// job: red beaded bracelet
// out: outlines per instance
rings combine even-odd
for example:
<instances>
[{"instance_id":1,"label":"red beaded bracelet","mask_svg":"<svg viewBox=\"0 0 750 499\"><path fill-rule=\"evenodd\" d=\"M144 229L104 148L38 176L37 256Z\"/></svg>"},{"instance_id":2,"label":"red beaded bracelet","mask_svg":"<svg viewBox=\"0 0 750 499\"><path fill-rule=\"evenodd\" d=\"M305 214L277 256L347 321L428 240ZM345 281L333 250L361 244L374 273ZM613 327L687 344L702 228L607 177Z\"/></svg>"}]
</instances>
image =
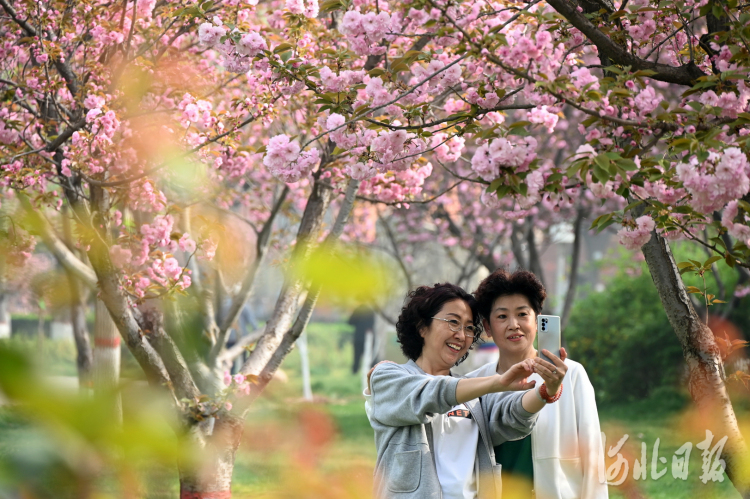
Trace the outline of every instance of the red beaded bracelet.
<instances>
[{"instance_id":1,"label":"red beaded bracelet","mask_svg":"<svg viewBox=\"0 0 750 499\"><path fill-rule=\"evenodd\" d=\"M557 393L554 397L549 396L545 384L542 384L539 389L539 394L548 404L556 402L561 396L563 389L563 385L561 384L559 389Z\"/></svg>"}]
</instances>

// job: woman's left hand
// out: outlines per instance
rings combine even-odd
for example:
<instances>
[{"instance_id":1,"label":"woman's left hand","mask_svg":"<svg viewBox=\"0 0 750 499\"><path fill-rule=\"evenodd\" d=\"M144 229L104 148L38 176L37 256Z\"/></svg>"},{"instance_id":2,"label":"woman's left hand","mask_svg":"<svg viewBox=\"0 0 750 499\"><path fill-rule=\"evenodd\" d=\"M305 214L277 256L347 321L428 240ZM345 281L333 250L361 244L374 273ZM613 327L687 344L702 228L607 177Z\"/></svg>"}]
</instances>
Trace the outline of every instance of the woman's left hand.
<instances>
[{"instance_id":1,"label":"woman's left hand","mask_svg":"<svg viewBox=\"0 0 750 499\"><path fill-rule=\"evenodd\" d=\"M564 348L561 348L559 357L555 355L548 350L544 349L542 353L552 360L552 364L540 357L534 358L534 372L538 373L543 378L549 396L555 396L560 388L568 368L563 361L567 358L567 354Z\"/></svg>"}]
</instances>

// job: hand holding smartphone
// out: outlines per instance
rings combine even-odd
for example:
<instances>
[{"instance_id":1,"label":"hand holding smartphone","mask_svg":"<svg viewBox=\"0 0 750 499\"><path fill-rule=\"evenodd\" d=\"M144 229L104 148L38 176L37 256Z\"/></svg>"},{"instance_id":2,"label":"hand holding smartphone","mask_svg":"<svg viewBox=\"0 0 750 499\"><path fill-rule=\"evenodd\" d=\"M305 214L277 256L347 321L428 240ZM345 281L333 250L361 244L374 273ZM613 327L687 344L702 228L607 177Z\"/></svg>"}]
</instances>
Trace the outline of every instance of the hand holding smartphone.
<instances>
[{"instance_id":1,"label":"hand holding smartphone","mask_svg":"<svg viewBox=\"0 0 750 499\"><path fill-rule=\"evenodd\" d=\"M543 349L548 350L559 357L561 346L561 339L560 316L540 315L537 318L537 330L538 352L538 356L551 363L553 361L545 355L541 353Z\"/></svg>"}]
</instances>

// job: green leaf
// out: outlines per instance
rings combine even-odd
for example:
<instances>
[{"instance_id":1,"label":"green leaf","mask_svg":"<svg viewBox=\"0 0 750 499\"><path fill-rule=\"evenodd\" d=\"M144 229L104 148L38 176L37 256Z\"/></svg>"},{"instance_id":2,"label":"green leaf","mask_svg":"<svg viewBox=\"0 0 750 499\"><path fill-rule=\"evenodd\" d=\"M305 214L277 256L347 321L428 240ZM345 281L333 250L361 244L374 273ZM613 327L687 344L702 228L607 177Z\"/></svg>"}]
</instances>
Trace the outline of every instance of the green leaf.
<instances>
[{"instance_id":1,"label":"green leaf","mask_svg":"<svg viewBox=\"0 0 750 499\"><path fill-rule=\"evenodd\" d=\"M593 172L595 177L602 183L604 183L608 181L610 177L608 172L597 163L593 167Z\"/></svg>"},{"instance_id":2,"label":"green leaf","mask_svg":"<svg viewBox=\"0 0 750 499\"><path fill-rule=\"evenodd\" d=\"M279 54L290 50L294 47L291 44L287 43L282 43L276 47L273 52L275 54Z\"/></svg>"},{"instance_id":3,"label":"green leaf","mask_svg":"<svg viewBox=\"0 0 750 499\"><path fill-rule=\"evenodd\" d=\"M499 178L492 181L488 188L488 191L497 191L498 188L504 183L504 179L500 178Z\"/></svg>"},{"instance_id":4,"label":"green leaf","mask_svg":"<svg viewBox=\"0 0 750 499\"><path fill-rule=\"evenodd\" d=\"M594 158L594 162L601 167L606 170L609 170L610 164L611 162L606 156L602 155L598 155Z\"/></svg>"},{"instance_id":5,"label":"green leaf","mask_svg":"<svg viewBox=\"0 0 750 499\"><path fill-rule=\"evenodd\" d=\"M530 133L527 129L518 127L518 128L511 129L508 133L508 135L521 136L528 136Z\"/></svg>"},{"instance_id":6,"label":"green leaf","mask_svg":"<svg viewBox=\"0 0 750 499\"><path fill-rule=\"evenodd\" d=\"M707 259L703 266L709 269L711 265L716 262L722 259L721 255L720 257L715 255Z\"/></svg>"},{"instance_id":7,"label":"green leaf","mask_svg":"<svg viewBox=\"0 0 750 499\"><path fill-rule=\"evenodd\" d=\"M552 183L557 182L563 179L563 174L558 172L554 173L547 178L547 183Z\"/></svg>"},{"instance_id":8,"label":"green leaf","mask_svg":"<svg viewBox=\"0 0 750 499\"><path fill-rule=\"evenodd\" d=\"M724 13L720 5L714 3L711 8L711 12L716 19L721 19L724 17Z\"/></svg>"},{"instance_id":9,"label":"green leaf","mask_svg":"<svg viewBox=\"0 0 750 499\"><path fill-rule=\"evenodd\" d=\"M496 194L499 200L503 198L508 194L511 189L511 185L502 185L497 189Z\"/></svg>"},{"instance_id":10,"label":"green leaf","mask_svg":"<svg viewBox=\"0 0 750 499\"><path fill-rule=\"evenodd\" d=\"M520 127L524 127L531 124L531 122L527 121L518 121L508 126L508 129L511 130Z\"/></svg>"},{"instance_id":11,"label":"green leaf","mask_svg":"<svg viewBox=\"0 0 750 499\"><path fill-rule=\"evenodd\" d=\"M324 2L320 7L320 11L324 13L330 12L338 9L344 5L340 0L328 0Z\"/></svg>"},{"instance_id":12,"label":"green leaf","mask_svg":"<svg viewBox=\"0 0 750 499\"><path fill-rule=\"evenodd\" d=\"M644 203L644 201L643 200L640 200L633 202L626 206L623 211L626 212Z\"/></svg>"},{"instance_id":13,"label":"green leaf","mask_svg":"<svg viewBox=\"0 0 750 499\"><path fill-rule=\"evenodd\" d=\"M611 213L607 213L609 214L605 214L598 217L593 221L589 230L597 229L602 230L598 228L604 224L612 220L613 214Z\"/></svg>"},{"instance_id":14,"label":"green leaf","mask_svg":"<svg viewBox=\"0 0 750 499\"><path fill-rule=\"evenodd\" d=\"M676 264L679 269L685 269L694 268L694 266L692 263L688 262L680 262Z\"/></svg>"},{"instance_id":15,"label":"green leaf","mask_svg":"<svg viewBox=\"0 0 750 499\"><path fill-rule=\"evenodd\" d=\"M736 264L736 260L731 254L727 253L725 257L725 261L730 268L734 268L735 264Z\"/></svg>"}]
</instances>

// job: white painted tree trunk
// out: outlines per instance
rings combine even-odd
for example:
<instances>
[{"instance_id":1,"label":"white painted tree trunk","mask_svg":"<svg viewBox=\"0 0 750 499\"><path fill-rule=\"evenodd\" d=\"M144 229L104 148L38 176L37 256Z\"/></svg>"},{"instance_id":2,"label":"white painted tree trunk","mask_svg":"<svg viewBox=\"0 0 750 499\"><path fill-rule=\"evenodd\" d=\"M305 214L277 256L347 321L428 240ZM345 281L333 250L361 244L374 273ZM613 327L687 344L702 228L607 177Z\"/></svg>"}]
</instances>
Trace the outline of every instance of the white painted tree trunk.
<instances>
[{"instance_id":1,"label":"white painted tree trunk","mask_svg":"<svg viewBox=\"0 0 750 499\"><path fill-rule=\"evenodd\" d=\"M111 400L113 405L112 410L112 416L117 424L122 424L122 407L120 395L117 391L120 379L120 363L121 359L120 348L120 335L104 303L97 297L95 312L94 341L92 373L92 381L95 394L108 397L104 400Z\"/></svg>"},{"instance_id":2,"label":"white painted tree trunk","mask_svg":"<svg viewBox=\"0 0 750 499\"><path fill-rule=\"evenodd\" d=\"M297 341L297 343L301 359L301 366L303 386L303 396L305 400L312 401L313 398L311 385L309 354L307 337L307 333L305 330L300 336Z\"/></svg>"},{"instance_id":3,"label":"white painted tree trunk","mask_svg":"<svg viewBox=\"0 0 750 499\"><path fill-rule=\"evenodd\" d=\"M8 291L6 287L5 270L6 272L6 263L4 254L0 254L0 339L5 338L9 338L11 335L11 319L7 304L8 300ZM2 227L5 222L0 222L0 229Z\"/></svg>"},{"instance_id":4,"label":"white painted tree trunk","mask_svg":"<svg viewBox=\"0 0 750 499\"><path fill-rule=\"evenodd\" d=\"M236 452L242 436L243 428L242 419L227 415L219 419L209 418L192 426L187 436L193 447L188 454L184 456L179 465L180 483L180 499L229 499L231 495L231 484Z\"/></svg>"},{"instance_id":5,"label":"white painted tree trunk","mask_svg":"<svg viewBox=\"0 0 750 499\"><path fill-rule=\"evenodd\" d=\"M362 389L364 392L367 388L367 375L370 369L372 361L374 349L374 333L372 330L368 330L365 334L365 340L364 349L361 361L361 371Z\"/></svg>"},{"instance_id":6,"label":"white painted tree trunk","mask_svg":"<svg viewBox=\"0 0 750 499\"><path fill-rule=\"evenodd\" d=\"M2 257L0 257L0 339L5 338L10 338L11 334L11 317L7 305L8 294L5 285L5 279L3 278L4 272Z\"/></svg>"}]
</instances>

